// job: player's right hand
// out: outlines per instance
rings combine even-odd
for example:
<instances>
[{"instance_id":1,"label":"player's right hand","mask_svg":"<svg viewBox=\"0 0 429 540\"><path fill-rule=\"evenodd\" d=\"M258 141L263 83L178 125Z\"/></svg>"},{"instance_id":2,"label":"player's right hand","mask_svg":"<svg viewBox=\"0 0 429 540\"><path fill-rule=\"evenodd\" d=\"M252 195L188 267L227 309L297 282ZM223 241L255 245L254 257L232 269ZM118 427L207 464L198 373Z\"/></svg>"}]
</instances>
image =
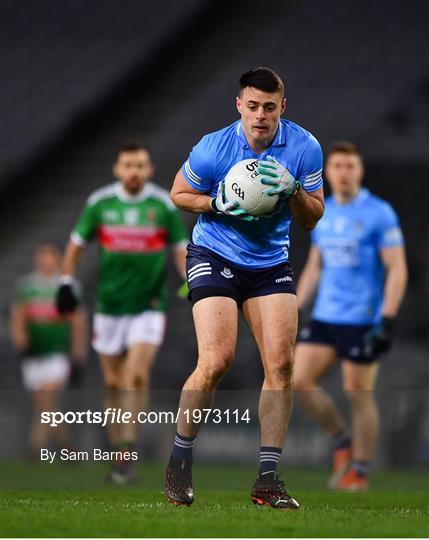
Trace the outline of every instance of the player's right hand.
<instances>
[{"instance_id":1,"label":"player's right hand","mask_svg":"<svg viewBox=\"0 0 429 540\"><path fill-rule=\"evenodd\" d=\"M67 283L62 283L59 288L57 292L56 300L56 304L58 312L62 315L70 314L75 311L79 303L73 288L72 281Z\"/></svg>"},{"instance_id":2,"label":"player's right hand","mask_svg":"<svg viewBox=\"0 0 429 540\"><path fill-rule=\"evenodd\" d=\"M219 184L216 198L213 198L210 203L211 208L215 213L228 215L246 221L250 221L257 220L259 217L250 215L247 211L240 207L238 201L227 201L225 193L225 184L223 180Z\"/></svg>"},{"instance_id":3,"label":"player's right hand","mask_svg":"<svg viewBox=\"0 0 429 540\"><path fill-rule=\"evenodd\" d=\"M390 349L393 335L393 319L389 317L383 317L383 319L368 330L364 336L363 339L364 344L367 351L377 355L386 352Z\"/></svg>"},{"instance_id":4,"label":"player's right hand","mask_svg":"<svg viewBox=\"0 0 429 540\"><path fill-rule=\"evenodd\" d=\"M282 197L289 198L296 190L299 184L287 169L283 166L272 156L267 156L265 160L259 161L258 172L262 177L260 182L265 185L272 186L266 189L265 192L268 196L281 195Z\"/></svg>"}]
</instances>

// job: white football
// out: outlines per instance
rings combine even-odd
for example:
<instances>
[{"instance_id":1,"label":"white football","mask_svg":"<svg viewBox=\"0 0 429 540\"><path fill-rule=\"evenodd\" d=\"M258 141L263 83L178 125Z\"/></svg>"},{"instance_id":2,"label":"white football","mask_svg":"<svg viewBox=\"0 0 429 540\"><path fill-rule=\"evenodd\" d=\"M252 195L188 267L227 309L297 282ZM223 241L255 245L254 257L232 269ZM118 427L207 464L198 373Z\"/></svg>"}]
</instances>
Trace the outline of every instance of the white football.
<instances>
[{"instance_id":1,"label":"white football","mask_svg":"<svg viewBox=\"0 0 429 540\"><path fill-rule=\"evenodd\" d=\"M246 159L235 164L228 172L225 178L225 196L228 201L237 201L241 208L245 209L249 214L256 216L268 213L273 210L278 200L278 195L269 196L263 191L270 187L260 182L261 176L258 172L258 167L259 161L255 159Z\"/></svg>"}]
</instances>

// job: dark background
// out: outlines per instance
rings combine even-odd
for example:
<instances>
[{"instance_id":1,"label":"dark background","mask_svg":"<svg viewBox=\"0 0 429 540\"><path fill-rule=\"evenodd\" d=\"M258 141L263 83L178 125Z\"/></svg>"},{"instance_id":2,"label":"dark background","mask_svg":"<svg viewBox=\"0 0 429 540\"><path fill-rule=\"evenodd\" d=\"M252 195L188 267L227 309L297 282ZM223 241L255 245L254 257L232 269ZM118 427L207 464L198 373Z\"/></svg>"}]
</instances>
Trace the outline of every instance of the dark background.
<instances>
[{"instance_id":1,"label":"dark background","mask_svg":"<svg viewBox=\"0 0 429 540\"><path fill-rule=\"evenodd\" d=\"M285 116L310 130L326 149L333 140L346 139L358 144L367 161L365 183L370 190L392 203L399 215L406 239L410 276L409 289L397 323L395 348L383 362L378 393L385 419L379 460L392 464L429 464L428 351L429 250L427 216L429 185L429 3L424 0L235 1L183 0L102 0L82 1L27 0L24 4L3 0L0 4L0 356L0 385L3 395L2 430L18 417L11 394L22 391L18 368L8 337L7 323L15 278L31 269L32 252L38 243L52 240L62 246L89 192L112 181L111 168L118 144L138 139L149 147L157 168L155 181L168 190L177 170L201 136L233 122L237 117L234 103L239 75L253 66L266 65L281 73L286 85L287 108ZM170 263L169 271L171 296L168 332L154 371L154 389L179 389L194 366L197 351L189 303L175 299L174 290L181 283ZM225 389L255 389L260 385L261 373L257 351L243 323L236 362L222 384ZM97 263L97 248L90 247L80 270L88 305L92 305ZM292 233L292 262L297 278L305 260L310 237L296 226ZM88 390L101 388L101 377L92 352L84 384ZM297 406L291 433L317 434ZM339 397L339 377L334 372L326 383ZM188 214L183 216L191 232L195 216Z\"/></svg>"}]
</instances>

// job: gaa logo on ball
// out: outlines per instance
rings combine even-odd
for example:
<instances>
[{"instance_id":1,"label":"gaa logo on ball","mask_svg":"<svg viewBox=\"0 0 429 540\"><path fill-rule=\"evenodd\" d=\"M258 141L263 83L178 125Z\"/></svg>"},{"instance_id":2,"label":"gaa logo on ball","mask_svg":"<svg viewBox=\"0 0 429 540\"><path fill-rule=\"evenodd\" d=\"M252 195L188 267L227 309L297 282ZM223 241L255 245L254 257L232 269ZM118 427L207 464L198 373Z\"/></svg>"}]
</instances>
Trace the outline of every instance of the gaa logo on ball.
<instances>
[{"instance_id":1,"label":"gaa logo on ball","mask_svg":"<svg viewBox=\"0 0 429 540\"><path fill-rule=\"evenodd\" d=\"M259 161L254 159L246 159L235 164L228 172L225 178L225 196L228 201L234 201L238 202L240 206L250 214L256 216L271 212L277 203L279 195L269 196L265 193L267 186L261 183L261 176L258 172Z\"/></svg>"}]
</instances>

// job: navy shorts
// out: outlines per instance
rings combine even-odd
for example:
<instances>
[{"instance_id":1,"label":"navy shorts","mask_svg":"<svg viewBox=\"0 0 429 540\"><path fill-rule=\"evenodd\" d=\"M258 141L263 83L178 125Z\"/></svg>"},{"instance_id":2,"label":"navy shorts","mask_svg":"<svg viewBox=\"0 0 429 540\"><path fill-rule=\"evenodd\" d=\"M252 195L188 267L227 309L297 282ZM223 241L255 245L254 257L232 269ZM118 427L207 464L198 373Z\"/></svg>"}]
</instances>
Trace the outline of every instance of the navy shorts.
<instances>
[{"instance_id":1,"label":"navy shorts","mask_svg":"<svg viewBox=\"0 0 429 540\"><path fill-rule=\"evenodd\" d=\"M373 325L363 325L331 324L312 319L309 324L303 327L299 333L297 341L303 343L321 344L332 346L336 351L339 358L343 359L347 359L357 363L369 363L374 362L377 358L373 351L364 346L363 339L364 335Z\"/></svg>"},{"instance_id":2,"label":"navy shorts","mask_svg":"<svg viewBox=\"0 0 429 540\"><path fill-rule=\"evenodd\" d=\"M189 292L189 298L193 304L206 297L219 296L231 297L236 301L239 307L249 298L279 293L296 294L293 282L293 275L289 263L282 263L272 267L260 269L246 269L234 265L207 249L190 243L187 248L186 267Z\"/></svg>"}]
</instances>

